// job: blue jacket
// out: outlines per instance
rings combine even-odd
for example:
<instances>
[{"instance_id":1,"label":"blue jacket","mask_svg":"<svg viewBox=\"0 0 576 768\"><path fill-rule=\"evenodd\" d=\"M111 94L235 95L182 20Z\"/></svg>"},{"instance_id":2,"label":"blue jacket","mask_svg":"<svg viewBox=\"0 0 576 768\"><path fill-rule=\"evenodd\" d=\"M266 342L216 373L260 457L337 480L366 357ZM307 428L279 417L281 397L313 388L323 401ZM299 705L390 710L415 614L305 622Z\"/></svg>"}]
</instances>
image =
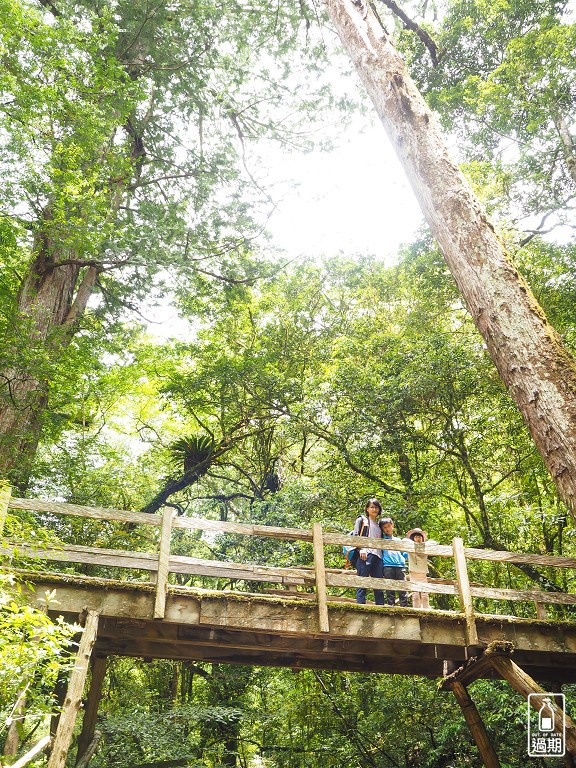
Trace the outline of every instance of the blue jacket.
<instances>
[{"instance_id":1,"label":"blue jacket","mask_svg":"<svg viewBox=\"0 0 576 768\"><path fill-rule=\"evenodd\" d=\"M394 550L391 551L387 550L383 550L383 557L382 559L383 567L391 567L389 566L405 568L408 553ZM400 537L388 536L383 536L384 539L390 539L394 541L401 541Z\"/></svg>"}]
</instances>

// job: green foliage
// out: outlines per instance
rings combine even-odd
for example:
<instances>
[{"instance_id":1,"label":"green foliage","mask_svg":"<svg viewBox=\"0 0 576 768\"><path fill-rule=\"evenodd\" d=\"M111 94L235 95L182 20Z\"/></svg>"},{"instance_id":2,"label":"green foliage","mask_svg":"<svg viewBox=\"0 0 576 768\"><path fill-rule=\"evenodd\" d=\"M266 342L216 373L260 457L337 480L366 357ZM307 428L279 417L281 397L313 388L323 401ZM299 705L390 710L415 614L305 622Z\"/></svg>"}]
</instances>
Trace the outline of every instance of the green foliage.
<instances>
[{"instance_id":1,"label":"green foliage","mask_svg":"<svg viewBox=\"0 0 576 768\"><path fill-rule=\"evenodd\" d=\"M576 28L569 4L561 0L518 1L493 3L486 0L451 0L444 15L434 25L433 35L442 53L439 65L434 68L419 39L405 34L403 41L412 69L429 102L447 128L458 135L458 142L480 195L502 219L519 221L524 228L546 230L570 223L570 200L576 183L573 139L569 138L574 126L574 51L576 47Z\"/></svg>"},{"instance_id":2,"label":"green foliage","mask_svg":"<svg viewBox=\"0 0 576 768\"><path fill-rule=\"evenodd\" d=\"M307 146L304 128L334 102L318 71L324 41L309 29L313 11L303 3L294 8L285 3L272 14L266 2L239 11L235 3L160 2L152 10L146 1L37 3L2 0L0 42L2 103L0 107L0 129L6 146L0 165L5 181L0 194L0 257L8 267L0 279L0 338L0 411L3 415L2 464L21 488L25 487L40 434L55 431L53 413L59 413L60 384L67 393L82 387L82 368L69 364L71 359L86 368L116 344L121 348L119 318L135 311L150 317L152 307L168 295L199 311L272 271L254 242L271 205L246 164L246 149L250 142L277 140ZM286 57L292 50L309 50L313 57Z\"/></svg>"},{"instance_id":3,"label":"green foliage","mask_svg":"<svg viewBox=\"0 0 576 768\"><path fill-rule=\"evenodd\" d=\"M172 463L176 469L186 472L198 467L198 465L205 465L201 469L197 469L198 474L203 474L207 471L210 460L214 451L214 442L213 438L206 435L193 435L180 438L172 443L169 447Z\"/></svg>"},{"instance_id":4,"label":"green foliage","mask_svg":"<svg viewBox=\"0 0 576 768\"><path fill-rule=\"evenodd\" d=\"M73 635L81 629L77 626L68 624L60 617L53 622L46 613L30 607L23 590L25 585L20 584L11 574L0 575L0 720L2 724L0 731L3 739L13 718L19 718L19 732L23 735L43 724L44 719L55 711L56 704L51 696L58 676L66 671L70 664L70 645ZM54 608L58 603L54 594L45 594L46 608ZM17 711L17 702L20 695L25 695L25 715Z\"/></svg>"},{"instance_id":5,"label":"green foliage","mask_svg":"<svg viewBox=\"0 0 576 768\"><path fill-rule=\"evenodd\" d=\"M0 247L0 324L4 369L30 372L48 384L42 446L32 474L29 494L122 509L139 509L158 493L167 476L203 468L169 497L195 516L299 528L320 521L326 530L347 532L368 497L379 496L401 533L418 524L443 544L457 534L472 546L575 555L576 533L435 247L425 235L405 250L393 268L367 257L301 261L286 266L265 257L253 241L270 201L252 182L242 162L249 142L274 138L302 145L300 128L333 100L320 78L313 94L307 72L321 68L321 39L311 27L315 8L286 5L212 3L118 2L58 2L56 6L0 1L5 26L0 30L1 88L10 96L0 108L6 144ZM105 736L93 765L117 768L182 757L206 767L259 764L271 768L417 768L479 767L479 756L453 698L426 679L114 658L111 662L98 724ZM469 176L488 207L506 221L516 260L567 344L575 349L574 248L519 235L509 227L513 219L555 211L562 222L573 185L561 121L573 131L574 28L561 2L454 0L430 28L443 50L439 68L431 68L416 38L400 33L412 68L445 125L456 133ZM72 630L26 608L20 594L7 583L0 604L2 717L7 716L21 687L28 684L32 701L26 728L51 708L50 691ZM34 262L44 237L56 262L81 260L72 294L93 263L98 265L97 297L70 333L56 326L41 340L32 314L18 315L17 299L37 291L36 277L53 274L52 264ZM173 537L174 553L239 562L299 566L311 563L310 545L178 530ZM500 682L478 680L471 692L506 767L525 765L524 704ZM47 531L37 539L155 552L157 537L124 526L25 514L23 536L40 523ZM126 308L144 311L174 294L190 323L187 341L158 343L123 321ZM499 587L559 586L574 590L571 574L473 562L470 578ZM191 578L193 585L257 590L266 585ZM507 613L510 605L476 600L480 611ZM433 574L453 579L447 560L433 558ZM312 58L286 63L292 50L308 51ZM335 547L327 564L342 565L341 549ZM531 616L533 605L514 607Z\"/></svg>"}]
</instances>

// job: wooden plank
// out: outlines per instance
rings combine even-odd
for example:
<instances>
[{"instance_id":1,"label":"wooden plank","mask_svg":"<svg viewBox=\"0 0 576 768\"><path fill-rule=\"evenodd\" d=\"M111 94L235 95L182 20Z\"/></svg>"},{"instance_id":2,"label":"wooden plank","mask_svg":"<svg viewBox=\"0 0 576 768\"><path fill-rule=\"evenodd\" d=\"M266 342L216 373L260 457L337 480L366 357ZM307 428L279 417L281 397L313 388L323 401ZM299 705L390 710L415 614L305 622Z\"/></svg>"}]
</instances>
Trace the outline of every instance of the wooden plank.
<instances>
[{"instance_id":1,"label":"wooden plank","mask_svg":"<svg viewBox=\"0 0 576 768\"><path fill-rule=\"evenodd\" d=\"M82 728L78 741L77 756L77 764L82 762L94 738L97 719L98 707L100 702L107 663L107 657L96 657L92 667L91 680L86 704L83 717Z\"/></svg>"},{"instance_id":2,"label":"wooden plank","mask_svg":"<svg viewBox=\"0 0 576 768\"><path fill-rule=\"evenodd\" d=\"M455 681L452 685L452 691L461 708L471 733L478 748L483 761L486 768L500 768L500 762L488 734L483 722L467 690L463 684Z\"/></svg>"},{"instance_id":3,"label":"wooden plank","mask_svg":"<svg viewBox=\"0 0 576 768\"><path fill-rule=\"evenodd\" d=\"M397 580L385 579L378 579L370 577L361 577L351 574L340 574L326 573L326 582L328 586L337 587L356 588L365 586L368 589L376 589L393 590L398 591L400 585L401 591L414 592L424 592L441 594L458 595L459 593L455 585L431 582L411 582L407 581L401 582Z\"/></svg>"},{"instance_id":4,"label":"wooden plank","mask_svg":"<svg viewBox=\"0 0 576 768\"><path fill-rule=\"evenodd\" d=\"M164 618L166 605L166 594L168 582L170 551L171 541L172 525L174 514L174 510L169 507L164 507L162 515L162 523L159 549L155 604L154 609L154 619L160 619Z\"/></svg>"},{"instance_id":5,"label":"wooden plank","mask_svg":"<svg viewBox=\"0 0 576 768\"><path fill-rule=\"evenodd\" d=\"M543 704L543 700L547 693L525 672L509 658L499 655L494 655L491 660L492 665L501 676L519 693L528 701L528 694L542 694L531 697L530 702L534 709L539 710ZM572 755L576 755L576 725L567 714L554 703L550 704L554 711L555 729L561 733L563 719L565 723L565 736L566 746Z\"/></svg>"},{"instance_id":6,"label":"wooden plank","mask_svg":"<svg viewBox=\"0 0 576 768\"><path fill-rule=\"evenodd\" d=\"M136 570L157 571L158 555L144 552L137 553L121 550L92 548L76 545L48 546L43 549L12 543L2 550L7 555L14 556L31 557L46 561L77 563ZM286 584L312 584L315 578L312 569L302 568L275 568L270 566L230 563L177 556L170 556L169 561L169 571L182 574ZM546 618L544 604L576 605L576 594L503 589L480 586L470 586L470 594L474 597L511 601L534 601L539 608L538 618ZM325 569L328 586L350 588L361 586L374 587L364 582L359 585L357 575L338 569ZM445 594L457 594L457 590L439 580L415 585L405 581L403 587L406 591Z\"/></svg>"},{"instance_id":7,"label":"wooden plank","mask_svg":"<svg viewBox=\"0 0 576 768\"><path fill-rule=\"evenodd\" d=\"M270 569L270 571L256 571L254 566L247 565L243 566L232 563L222 563L215 565L205 565L201 564L191 565L174 568L170 568L171 572L183 573L188 575L192 575L225 579L254 581L266 583L274 583L278 584L294 582L302 584L306 583L310 584L314 582L313 578L310 574L306 574L306 577L292 578L281 573L277 573L282 569Z\"/></svg>"},{"instance_id":8,"label":"wooden plank","mask_svg":"<svg viewBox=\"0 0 576 768\"><path fill-rule=\"evenodd\" d=\"M0 484L0 537L2 537L9 506L11 495L11 487L3 481Z\"/></svg>"},{"instance_id":9,"label":"wooden plank","mask_svg":"<svg viewBox=\"0 0 576 768\"><path fill-rule=\"evenodd\" d=\"M158 556L153 553L133 553L129 551L93 548L76 545L50 545L38 548L12 542L1 552L14 556L28 557L48 561L77 563L143 570L156 571Z\"/></svg>"},{"instance_id":10,"label":"wooden plank","mask_svg":"<svg viewBox=\"0 0 576 768\"><path fill-rule=\"evenodd\" d=\"M551 592L545 592L526 590L516 590L485 587L470 587L470 592L473 597L479 597L490 598L500 600L523 601L536 601L543 603L571 605L576 603L576 594L571 593Z\"/></svg>"},{"instance_id":11,"label":"wooden plank","mask_svg":"<svg viewBox=\"0 0 576 768\"><path fill-rule=\"evenodd\" d=\"M68 751L72 740L76 716L80 706L84 686L88 672L90 656L97 634L99 614L94 611L88 611L83 634L80 643L74 667L72 671L64 704L59 720L54 741L47 768L64 768Z\"/></svg>"},{"instance_id":12,"label":"wooden plank","mask_svg":"<svg viewBox=\"0 0 576 768\"><path fill-rule=\"evenodd\" d=\"M533 602L535 602L536 615L538 619L543 620L548 620L548 613L545 605L537 599Z\"/></svg>"},{"instance_id":13,"label":"wooden plank","mask_svg":"<svg viewBox=\"0 0 576 768\"><path fill-rule=\"evenodd\" d=\"M316 595L309 592L307 592L277 589L266 589L263 594L292 599L298 599L310 602L316 602ZM345 597L333 595L328 595L328 603L341 603L351 605L356 604L355 599L351 597Z\"/></svg>"},{"instance_id":14,"label":"wooden plank","mask_svg":"<svg viewBox=\"0 0 576 768\"><path fill-rule=\"evenodd\" d=\"M10 764L10 768L23 768L27 765L39 754L47 747L50 742L50 735L46 735L41 739L24 755L15 762Z\"/></svg>"},{"instance_id":15,"label":"wooden plank","mask_svg":"<svg viewBox=\"0 0 576 768\"><path fill-rule=\"evenodd\" d=\"M88 564L150 571L157 572L158 555L154 553L139 552L135 553L129 551L87 547L78 545L66 545L36 548L12 542L1 552L11 556L16 555L50 561ZM314 574L312 569L289 568L276 568L269 566L231 563L180 556L169 556L169 572L197 575L280 583L314 583Z\"/></svg>"},{"instance_id":16,"label":"wooden plank","mask_svg":"<svg viewBox=\"0 0 576 768\"><path fill-rule=\"evenodd\" d=\"M50 502L31 499L12 498L10 502L9 508L98 519L157 526L161 526L161 517L157 515L104 508L88 507L58 502ZM305 541L312 542L312 531L304 529L290 528L233 523L190 517L177 517L173 523L173 528L213 531Z\"/></svg>"},{"instance_id":17,"label":"wooden plank","mask_svg":"<svg viewBox=\"0 0 576 768\"><path fill-rule=\"evenodd\" d=\"M111 520L124 523L132 523L156 526L161 526L161 516L151 514L132 512L106 508L90 507L59 502L50 502L31 499L11 498L9 505L9 509L16 509L57 514L69 515L98 520Z\"/></svg>"},{"instance_id":18,"label":"wooden plank","mask_svg":"<svg viewBox=\"0 0 576 768\"><path fill-rule=\"evenodd\" d=\"M254 536L259 536L311 542L313 538L311 530L292 528L286 528L225 522L191 517L177 517L174 521L173 527L175 528L212 531L216 531Z\"/></svg>"},{"instance_id":19,"label":"wooden plank","mask_svg":"<svg viewBox=\"0 0 576 768\"><path fill-rule=\"evenodd\" d=\"M470 646L477 646L479 642L476 628L473 605L464 551L463 542L462 538L456 537L453 541L454 556L458 586L462 611L465 615L467 631L467 644Z\"/></svg>"},{"instance_id":20,"label":"wooden plank","mask_svg":"<svg viewBox=\"0 0 576 768\"><path fill-rule=\"evenodd\" d=\"M558 556L531 554L533 553L518 553L496 550L489 550L470 548L464 548L466 559L488 560L494 562L518 563L565 568L576 568L576 558L571 558Z\"/></svg>"},{"instance_id":21,"label":"wooden plank","mask_svg":"<svg viewBox=\"0 0 576 768\"><path fill-rule=\"evenodd\" d=\"M111 520L124 523L132 523L156 526L161 526L161 516L108 508L89 507L65 503L31 499L11 498L8 505L8 509L18 509L57 514L71 515L99 520ZM306 529L288 528L224 522L199 518L177 517L173 523L173 527L178 528L224 532L305 541L312 541L312 532ZM576 568L576 558L469 548L464 548L465 558L486 560L498 562L525 563L544 566L568 568ZM372 548L411 552L414 551L414 543L406 540L395 541L367 538L365 543ZM344 534L324 533L324 543L342 546L357 543L353 537ZM425 544L425 554L452 558L453 553L451 545Z\"/></svg>"},{"instance_id":22,"label":"wooden plank","mask_svg":"<svg viewBox=\"0 0 576 768\"><path fill-rule=\"evenodd\" d=\"M297 568L284 568L254 564L234 563L172 555L169 562L171 572L199 575L221 576L243 579L266 581L269 575L271 581L276 581L280 583L286 578L297 579L309 583L313 583L315 578L313 569Z\"/></svg>"},{"instance_id":23,"label":"wooden plank","mask_svg":"<svg viewBox=\"0 0 576 768\"><path fill-rule=\"evenodd\" d=\"M327 604L326 583L326 578L324 558L324 548L322 527L320 523L313 523L313 549L316 580L316 589L318 604L318 610L319 628L320 632L330 632Z\"/></svg>"},{"instance_id":24,"label":"wooden plank","mask_svg":"<svg viewBox=\"0 0 576 768\"><path fill-rule=\"evenodd\" d=\"M542 603L549 603L570 605L576 603L576 594L545 592L522 590L500 589L485 587L470 586L469 590L471 597L479 597L510 601L538 601ZM388 580L361 579L353 574L333 574L328 572L326 576L328 586L354 588L365 585L371 589L378 584L383 585L383 589L392 589L391 585L399 583ZM431 580L427 582L404 582L402 589L409 592L423 592L454 595L459 593L456 586Z\"/></svg>"}]
</instances>

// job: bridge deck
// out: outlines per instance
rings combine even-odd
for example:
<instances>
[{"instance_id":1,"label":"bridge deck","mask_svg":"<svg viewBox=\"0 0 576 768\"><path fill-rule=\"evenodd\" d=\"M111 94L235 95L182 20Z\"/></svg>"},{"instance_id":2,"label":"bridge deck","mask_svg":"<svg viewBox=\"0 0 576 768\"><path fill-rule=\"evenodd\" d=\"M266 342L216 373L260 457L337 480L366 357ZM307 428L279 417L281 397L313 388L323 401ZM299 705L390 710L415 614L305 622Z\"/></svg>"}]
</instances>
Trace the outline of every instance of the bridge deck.
<instances>
[{"instance_id":1,"label":"bridge deck","mask_svg":"<svg viewBox=\"0 0 576 768\"><path fill-rule=\"evenodd\" d=\"M155 589L150 585L77 576L35 573L29 576L35 587L33 602L43 605L45 593L56 589L57 605L50 606L50 612L76 619L83 610L94 610L101 614L95 650L96 656L119 655L146 658L194 659L213 662L417 675L436 678L447 672L444 662L461 665L473 651L466 644L466 623L464 615L450 612L368 606L328 602L329 632L320 632L316 602L260 594L217 592L172 586L167 591L165 617L154 620ZM576 624L476 614L478 637L482 646L497 640L507 640L515 645L514 659L536 680L576 682Z\"/></svg>"}]
</instances>

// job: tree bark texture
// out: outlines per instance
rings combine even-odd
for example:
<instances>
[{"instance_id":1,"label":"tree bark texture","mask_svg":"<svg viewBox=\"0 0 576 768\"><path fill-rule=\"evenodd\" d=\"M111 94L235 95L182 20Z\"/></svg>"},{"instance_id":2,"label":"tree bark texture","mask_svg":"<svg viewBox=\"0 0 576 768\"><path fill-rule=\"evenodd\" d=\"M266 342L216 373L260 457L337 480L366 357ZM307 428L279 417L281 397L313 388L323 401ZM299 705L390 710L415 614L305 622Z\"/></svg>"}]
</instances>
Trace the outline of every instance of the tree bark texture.
<instances>
[{"instance_id":1,"label":"tree bark texture","mask_svg":"<svg viewBox=\"0 0 576 768\"><path fill-rule=\"evenodd\" d=\"M404 62L369 7L360 0L326 0L327 9L339 35L371 99L404 168L423 213L501 377L524 419L565 504L576 516L576 365L509 257L486 214L460 170L450 156L438 124L408 73Z\"/></svg>"},{"instance_id":2,"label":"tree bark texture","mask_svg":"<svg viewBox=\"0 0 576 768\"><path fill-rule=\"evenodd\" d=\"M17 321L25 334L13 334L12 345L26 337L31 348L37 347L40 355L48 355L52 364L58 360L62 351L72 338L75 322L84 312L96 281L98 267L90 265L82 276L82 265L74 259L75 254L66 252L51 235L51 215L49 205L43 212L33 246L33 261L21 284L17 299ZM45 366L39 361L38 367L12 366L0 372L0 477L8 477L20 488L25 487L31 464L34 458L42 429L42 415L47 405L49 384ZM11 357L17 359L17 350L12 350Z\"/></svg>"}]
</instances>

